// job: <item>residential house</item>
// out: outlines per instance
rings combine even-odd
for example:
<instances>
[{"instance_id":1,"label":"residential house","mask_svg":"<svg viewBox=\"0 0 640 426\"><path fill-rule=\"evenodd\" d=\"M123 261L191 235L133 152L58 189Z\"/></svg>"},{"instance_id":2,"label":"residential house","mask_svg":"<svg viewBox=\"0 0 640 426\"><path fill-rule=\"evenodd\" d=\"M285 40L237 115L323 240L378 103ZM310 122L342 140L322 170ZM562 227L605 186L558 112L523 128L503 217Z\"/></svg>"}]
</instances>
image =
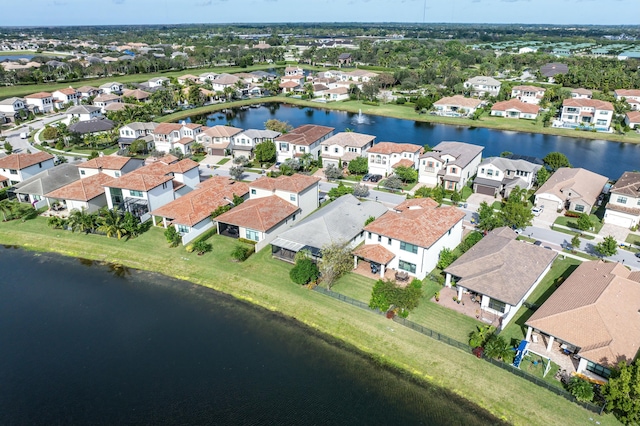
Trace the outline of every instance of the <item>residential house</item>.
<instances>
[{"instance_id":1,"label":"residential house","mask_svg":"<svg viewBox=\"0 0 640 426\"><path fill-rule=\"evenodd\" d=\"M640 172L624 172L623 174L610 189L610 196L606 208L604 218L604 223L630 228L640 225Z\"/></svg>"},{"instance_id":2,"label":"residential house","mask_svg":"<svg viewBox=\"0 0 640 426\"><path fill-rule=\"evenodd\" d=\"M93 105L99 107L100 107L103 114L107 112L107 107L114 104L118 104L122 103L121 97L114 94L102 94L93 99Z\"/></svg>"},{"instance_id":3,"label":"residential house","mask_svg":"<svg viewBox=\"0 0 640 426\"><path fill-rule=\"evenodd\" d=\"M353 58L351 54L352 53L341 53L338 57L338 62L340 66L344 65L348 66L349 65L353 62Z\"/></svg>"},{"instance_id":4,"label":"residential house","mask_svg":"<svg viewBox=\"0 0 640 426\"><path fill-rule=\"evenodd\" d=\"M271 242L273 256L283 261L295 262L295 255L302 250L308 251L315 260L322 258L321 249L330 244L344 244L353 249L364 241L363 225L371 217L377 218L389 210L383 204L372 201L361 201L352 195L348 194L337 199L328 205L314 212L299 223L281 234Z\"/></svg>"},{"instance_id":5,"label":"residential house","mask_svg":"<svg viewBox=\"0 0 640 426\"><path fill-rule=\"evenodd\" d=\"M466 98L460 95L456 95L451 97L444 97L437 101L433 104L436 115L460 117L473 115L477 109L481 106L482 102L481 100L477 99Z\"/></svg>"},{"instance_id":6,"label":"residential house","mask_svg":"<svg viewBox=\"0 0 640 426\"><path fill-rule=\"evenodd\" d=\"M145 102L149 100L151 96L151 94L145 91L138 89L128 90L130 89L125 89L122 94L123 97L132 98L137 101L140 102Z\"/></svg>"},{"instance_id":7,"label":"residential house","mask_svg":"<svg viewBox=\"0 0 640 426\"><path fill-rule=\"evenodd\" d=\"M77 118L77 121L87 121L102 118L101 108L97 106L87 105L80 105L69 108L66 112L66 114L69 122L73 121Z\"/></svg>"},{"instance_id":8,"label":"residential house","mask_svg":"<svg viewBox=\"0 0 640 426\"><path fill-rule=\"evenodd\" d=\"M515 98L524 103L533 104L538 105L543 98L545 93L546 89L537 86L519 85L512 88L511 94L511 98Z\"/></svg>"},{"instance_id":9,"label":"residential house","mask_svg":"<svg viewBox=\"0 0 640 426\"><path fill-rule=\"evenodd\" d=\"M499 194L504 197L508 197L510 193L516 186L522 189L531 189L536 181L537 173L542 166L522 159L513 159L501 157L491 157L483 160L477 167L477 174L473 184L473 189L475 193L495 196Z\"/></svg>"},{"instance_id":10,"label":"residential house","mask_svg":"<svg viewBox=\"0 0 640 426\"><path fill-rule=\"evenodd\" d=\"M218 75L211 81L212 89L216 91L224 92L225 88L232 88L237 91L237 83L241 83L243 87L246 87L246 82L243 80L231 74L224 73Z\"/></svg>"},{"instance_id":11,"label":"residential house","mask_svg":"<svg viewBox=\"0 0 640 426\"><path fill-rule=\"evenodd\" d=\"M48 113L53 111L54 109L53 97L51 93L47 92L40 92L28 95L24 98L27 105L32 107L34 113Z\"/></svg>"},{"instance_id":12,"label":"residential house","mask_svg":"<svg viewBox=\"0 0 640 426\"><path fill-rule=\"evenodd\" d=\"M9 180L10 185L14 185L30 178L44 170L54 167L54 156L45 152L37 152L31 154L23 153L15 154L11 154L4 157L0 158L0 175Z\"/></svg>"},{"instance_id":13,"label":"residential house","mask_svg":"<svg viewBox=\"0 0 640 426\"><path fill-rule=\"evenodd\" d=\"M217 208L228 205L233 206L234 196L247 198L249 190L248 185L222 176L213 176L198 185L196 189L151 212L154 225L156 225L156 217L162 218L162 225L166 228L173 225L178 233L182 236L182 243L187 244L215 225L215 221L211 219L211 215Z\"/></svg>"},{"instance_id":14,"label":"residential house","mask_svg":"<svg viewBox=\"0 0 640 426\"><path fill-rule=\"evenodd\" d=\"M170 81L169 78L163 77L156 77L148 80L147 84L149 88L162 87L166 84L169 84Z\"/></svg>"},{"instance_id":15,"label":"residential house","mask_svg":"<svg viewBox=\"0 0 640 426\"><path fill-rule=\"evenodd\" d=\"M111 83L106 83L99 86L99 88L102 92L104 94L113 94L120 95L122 92L124 86L122 83L114 82L109 82Z\"/></svg>"},{"instance_id":16,"label":"residential house","mask_svg":"<svg viewBox=\"0 0 640 426\"><path fill-rule=\"evenodd\" d=\"M192 190L199 182L198 163L188 159L168 163L157 161L116 178L104 184L109 209L116 207L124 211L129 211L144 222L150 218L149 212L157 209Z\"/></svg>"},{"instance_id":17,"label":"residential house","mask_svg":"<svg viewBox=\"0 0 640 426\"><path fill-rule=\"evenodd\" d=\"M183 123L161 123L153 130L154 142L155 146L158 151L169 152L175 149L179 150L185 155L191 152L191 145L195 142L195 138L202 132L203 126L199 124L181 122Z\"/></svg>"},{"instance_id":18,"label":"residential house","mask_svg":"<svg viewBox=\"0 0 640 426\"><path fill-rule=\"evenodd\" d=\"M640 110L640 89L619 89L614 91L615 96L616 100L625 100L630 106L632 110Z\"/></svg>"},{"instance_id":19,"label":"residential house","mask_svg":"<svg viewBox=\"0 0 640 426\"><path fill-rule=\"evenodd\" d=\"M200 82L205 82L214 80L218 74L216 73L211 72L207 72L199 75L198 78ZM183 84L185 83L180 83Z\"/></svg>"},{"instance_id":20,"label":"residential house","mask_svg":"<svg viewBox=\"0 0 640 426\"><path fill-rule=\"evenodd\" d=\"M546 248L516 240L517 234L506 226L493 230L444 270L446 274L446 286L450 287L454 281L460 300L464 293L470 293L474 300L480 301L476 317L490 323L497 322L499 329L504 329L550 269L557 253Z\"/></svg>"},{"instance_id":21,"label":"residential house","mask_svg":"<svg viewBox=\"0 0 640 426\"><path fill-rule=\"evenodd\" d=\"M267 141L272 141L281 135L281 133L276 131L268 130L249 129L233 135L232 136L233 142L231 147L233 156L238 156L242 155L250 159L253 158L253 150L258 144Z\"/></svg>"},{"instance_id":22,"label":"residential house","mask_svg":"<svg viewBox=\"0 0 640 426\"><path fill-rule=\"evenodd\" d=\"M68 126L68 131L71 133L77 133L81 135L96 134L108 132L112 130L115 126L114 122L110 120L106 119L101 119L99 118L86 121L80 121L76 123L72 124Z\"/></svg>"},{"instance_id":23,"label":"residential house","mask_svg":"<svg viewBox=\"0 0 640 426\"><path fill-rule=\"evenodd\" d=\"M500 92L501 82L491 77L485 76L477 76L468 80L463 83L464 88L470 91L471 96L498 96L499 92Z\"/></svg>"},{"instance_id":24,"label":"residential house","mask_svg":"<svg viewBox=\"0 0 640 426\"><path fill-rule=\"evenodd\" d=\"M323 91L323 97L328 101L341 101L350 99L349 90L347 87L337 87L333 88Z\"/></svg>"},{"instance_id":25,"label":"residential house","mask_svg":"<svg viewBox=\"0 0 640 426\"><path fill-rule=\"evenodd\" d=\"M417 169L420 154L422 151L423 147L419 145L406 143L385 142L381 142L368 149L368 169L370 174L378 174L384 176L388 176L392 173L392 169L398 165L406 165Z\"/></svg>"},{"instance_id":26,"label":"residential house","mask_svg":"<svg viewBox=\"0 0 640 426\"><path fill-rule=\"evenodd\" d=\"M535 120L537 117L539 112L539 108L537 104L530 103L526 103L517 99L512 99L505 101L497 102L491 107L491 116L500 116L508 118L525 119L530 119Z\"/></svg>"},{"instance_id":27,"label":"residential house","mask_svg":"<svg viewBox=\"0 0 640 426\"><path fill-rule=\"evenodd\" d=\"M364 227L365 235L365 244L357 248L353 253L356 259L361 259L379 265L382 278L386 269L391 268L403 271L419 279L424 279L436 266L441 251L445 248L453 250L462 240L462 223L465 213L453 206L440 205L430 198L417 198L406 200Z\"/></svg>"},{"instance_id":28,"label":"residential house","mask_svg":"<svg viewBox=\"0 0 640 426\"><path fill-rule=\"evenodd\" d=\"M334 135L334 128L324 126L307 124L296 128L286 134L281 135L274 140L277 150L277 160L282 162L287 159L301 156L305 154L311 154L316 160L320 152L320 143Z\"/></svg>"},{"instance_id":29,"label":"residential house","mask_svg":"<svg viewBox=\"0 0 640 426\"><path fill-rule=\"evenodd\" d=\"M549 83L554 81L554 76L560 74L566 74L569 70L567 64L557 63L549 63L542 66L540 70L541 75L548 78Z\"/></svg>"},{"instance_id":30,"label":"residential house","mask_svg":"<svg viewBox=\"0 0 640 426\"><path fill-rule=\"evenodd\" d=\"M581 168L560 168L535 192L535 206L542 206L559 211L568 210L590 214L604 188L608 181L607 177L592 172Z\"/></svg>"},{"instance_id":31,"label":"residential house","mask_svg":"<svg viewBox=\"0 0 640 426\"><path fill-rule=\"evenodd\" d=\"M15 97L11 97L0 101L0 112L5 114L5 117L10 120L14 120L20 117L21 112L28 112L28 108L23 99Z\"/></svg>"},{"instance_id":32,"label":"residential house","mask_svg":"<svg viewBox=\"0 0 640 426\"><path fill-rule=\"evenodd\" d=\"M79 180L80 176L78 168L74 165L65 163L58 166L49 168L15 185L13 189L19 201L32 204L37 209L50 205L46 196L47 194L72 182Z\"/></svg>"},{"instance_id":33,"label":"residential house","mask_svg":"<svg viewBox=\"0 0 640 426\"><path fill-rule=\"evenodd\" d=\"M298 67L291 66L287 66L285 69L285 76L300 75L304 75L304 71L302 68Z\"/></svg>"},{"instance_id":34,"label":"residential house","mask_svg":"<svg viewBox=\"0 0 640 426\"><path fill-rule=\"evenodd\" d=\"M590 90L582 88L579 88L575 89L571 89L570 94L571 98L576 99L591 99L592 97L593 92Z\"/></svg>"},{"instance_id":35,"label":"residential house","mask_svg":"<svg viewBox=\"0 0 640 426\"><path fill-rule=\"evenodd\" d=\"M533 314L525 323L528 328L526 338L532 341L533 331L547 336L547 353L558 349L578 360L577 373L587 374L592 373L604 378L608 378L612 368L622 361L628 364L635 359L640 347L640 321L636 321L640 311L640 273L631 271L622 264L598 260L582 262L573 272Z\"/></svg>"},{"instance_id":36,"label":"residential house","mask_svg":"<svg viewBox=\"0 0 640 426\"><path fill-rule=\"evenodd\" d=\"M196 83L200 83L201 81L199 77L194 75L188 74L187 74L177 77L177 80L180 85L184 85L188 82Z\"/></svg>"},{"instance_id":37,"label":"residential house","mask_svg":"<svg viewBox=\"0 0 640 426\"><path fill-rule=\"evenodd\" d=\"M262 177L254 181L249 185L250 189L250 198L254 198L267 197L273 195L277 196L299 208L301 218L308 215L319 207L319 184L320 178L316 177L299 174L295 174L291 176L282 175L276 178Z\"/></svg>"},{"instance_id":38,"label":"residential house","mask_svg":"<svg viewBox=\"0 0 640 426\"><path fill-rule=\"evenodd\" d=\"M98 96L102 93L102 90L98 88L91 86L82 86L77 89L79 95L81 99L87 99Z\"/></svg>"},{"instance_id":39,"label":"residential house","mask_svg":"<svg viewBox=\"0 0 640 426\"><path fill-rule=\"evenodd\" d=\"M102 208L107 206L107 202L104 185L113 178L105 173L97 173L88 177L77 180L62 187L47 193L45 196L49 205L55 202L61 202L65 207L66 212L70 212L73 210L85 210L90 213L95 212Z\"/></svg>"},{"instance_id":40,"label":"residential house","mask_svg":"<svg viewBox=\"0 0 640 426\"><path fill-rule=\"evenodd\" d=\"M158 125L158 123L152 122L131 122L133 123L126 124L121 127L119 131L120 138L129 139L134 140L146 136L153 135L154 131Z\"/></svg>"},{"instance_id":41,"label":"residential house","mask_svg":"<svg viewBox=\"0 0 640 426\"><path fill-rule=\"evenodd\" d=\"M367 156L367 152L375 143L376 136L363 134L355 132L340 132L320 143L320 154L322 157L324 167L333 164L337 167L342 163L345 166L352 160L359 157Z\"/></svg>"},{"instance_id":42,"label":"residential house","mask_svg":"<svg viewBox=\"0 0 640 426\"><path fill-rule=\"evenodd\" d=\"M441 185L446 189L460 191L477 172L477 168L481 161L482 153L484 147L460 142L444 141L433 147L431 151L426 152L421 155L419 161L419 181L428 185L434 186Z\"/></svg>"},{"instance_id":43,"label":"residential house","mask_svg":"<svg viewBox=\"0 0 640 426\"><path fill-rule=\"evenodd\" d=\"M298 81L303 81L303 79L296 79L292 80L291 79L283 81L279 84L279 87L282 91L282 93L293 93L297 91L301 91L303 89L303 85Z\"/></svg>"},{"instance_id":44,"label":"residential house","mask_svg":"<svg viewBox=\"0 0 640 426\"><path fill-rule=\"evenodd\" d=\"M592 99L564 99L560 120L563 127L589 127L594 126L596 130L608 131L614 114L614 106L609 102Z\"/></svg>"},{"instance_id":45,"label":"residential house","mask_svg":"<svg viewBox=\"0 0 640 426\"><path fill-rule=\"evenodd\" d=\"M625 124L631 128L632 129L640 129L640 111L630 111L625 114Z\"/></svg>"},{"instance_id":46,"label":"residential house","mask_svg":"<svg viewBox=\"0 0 640 426\"><path fill-rule=\"evenodd\" d=\"M55 90L52 94L54 101L57 108L61 109L70 104L74 105L78 105L81 97L81 94L75 89L71 87Z\"/></svg>"},{"instance_id":47,"label":"residential house","mask_svg":"<svg viewBox=\"0 0 640 426\"><path fill-rule=\"evenodd\" d=\"M112 156L100 156L77 165L81 178L85 178L91 176L101 173L114 178L118 178L125 174L133 171L139 168L144 164L143 160L135 158L111 155Z\"/></svg>"},{"instance_id":48,"label":"residential house","mask_svg":"<svg viewBox=\"0 0 640 426\"><path fill-rule=\"evenodd\" d=\"M205 147L205 149L209 155L226 156L227 152L232 150L234 146L234 138L242 132L242 129L229 126L217 125L206 129L205 129L196 136L196 140Z\"/></svg>"}]
</instances>

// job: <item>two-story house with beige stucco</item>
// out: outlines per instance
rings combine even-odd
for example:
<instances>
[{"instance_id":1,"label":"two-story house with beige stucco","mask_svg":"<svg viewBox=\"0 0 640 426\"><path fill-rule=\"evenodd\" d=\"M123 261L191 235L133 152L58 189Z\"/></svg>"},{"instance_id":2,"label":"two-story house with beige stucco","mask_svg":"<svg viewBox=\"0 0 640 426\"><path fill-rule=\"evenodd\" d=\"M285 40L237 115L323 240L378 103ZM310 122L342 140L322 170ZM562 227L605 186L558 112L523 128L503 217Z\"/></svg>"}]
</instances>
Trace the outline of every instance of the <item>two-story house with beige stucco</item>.
<instances>
[{"instance_id":1,"label":"two-story house with beige stucco","mask_svg":"<svg viewBox=\"0 0 640 426\"><path fill-rule=\"evenodd\" d=\"M605 223L629 228L640 225L640 172L625 172L610 189L610 197L606 207L604 218Z\"/></svg>"},{"instance_id":2,"label":"two-story house with beige stucco","mask_svg":"<svg viewBox=\"0 0 640 426\"><path fill-rule=\"evenodd\" d=\"M476 145L459 142L444 141L435 146L432 150L424 153L420 156L419 163L419 182L432 186L442 185L445 189L458 191L462 189L472 177L476 174L477 168L481 160L484 147Z\"/></svg>"}]
</instances>

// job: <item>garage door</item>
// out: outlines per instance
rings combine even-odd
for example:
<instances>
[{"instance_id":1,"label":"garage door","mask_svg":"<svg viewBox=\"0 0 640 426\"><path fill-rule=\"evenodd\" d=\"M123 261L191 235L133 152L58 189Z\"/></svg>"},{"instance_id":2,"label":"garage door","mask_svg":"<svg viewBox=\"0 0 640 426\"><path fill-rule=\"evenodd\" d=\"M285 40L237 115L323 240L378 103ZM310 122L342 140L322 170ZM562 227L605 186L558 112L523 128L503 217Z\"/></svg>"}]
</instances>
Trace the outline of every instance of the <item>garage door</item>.
<instances>
[{"instance_id":1,"label":"garage door","mask_svg":"<svg viewBox=\"0 0 640 426\"><path fill-rule=\"evenodd\" d=\"M475 185L475 192L479 194L489 195L491 196L495 195L496 191L496 188L491 187L482 185Z\"/></svg>"},{"instance_id":2,"label":"garage door","mask_svg":"<svg viewBox=\"0 0 640 426\"><path fill-rule=\"evenodd\" d=\"M210 155L219 156L225 156L225 149L210 149Z\"/></svg>"},{"instance_id":3,"label":"garage door","mask_svg":"<svg viewBox=\"0 0 640 426\"><path fill-rule=\"evenodd\" d=\"M626 228L630 228L632 225L632 221L631 219L619 216L608 211L604 221L604 222L608 224L619 226Z\"/></svg>"}]
</instances>

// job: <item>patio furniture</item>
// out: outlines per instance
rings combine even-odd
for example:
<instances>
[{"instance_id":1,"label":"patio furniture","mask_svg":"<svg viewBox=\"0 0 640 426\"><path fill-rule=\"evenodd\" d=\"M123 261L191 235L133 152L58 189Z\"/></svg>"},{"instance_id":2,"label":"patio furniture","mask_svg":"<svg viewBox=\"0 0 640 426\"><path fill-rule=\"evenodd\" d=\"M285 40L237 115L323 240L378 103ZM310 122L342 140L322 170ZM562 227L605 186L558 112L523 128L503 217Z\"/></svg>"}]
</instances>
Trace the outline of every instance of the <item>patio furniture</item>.
<instances>
[{"instance_id":1,"label":"patio furniture","mask_svg":"<svg viewBox=\"0 0 640 426\"><path fill-rule=\"evenodd\" d=\"M396 280L401 281L407 281L409 278L409 274L406 272L401 272L399 271L395 273L395 276Z\"/></svg>"}]
</instances>

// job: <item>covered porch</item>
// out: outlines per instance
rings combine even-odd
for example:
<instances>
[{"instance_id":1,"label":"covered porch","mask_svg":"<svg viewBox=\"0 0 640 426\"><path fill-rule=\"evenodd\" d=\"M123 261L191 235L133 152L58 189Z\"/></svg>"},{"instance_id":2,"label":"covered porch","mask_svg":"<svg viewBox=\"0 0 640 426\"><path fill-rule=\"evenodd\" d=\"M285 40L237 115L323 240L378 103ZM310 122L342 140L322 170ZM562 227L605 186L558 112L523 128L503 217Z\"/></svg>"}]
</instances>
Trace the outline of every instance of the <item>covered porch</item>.
<instances>
[{"instance_id":1,"label":"covered porch","mask_svg":"<svg viewBox=\"0 0 640 426\"><path fill-rule=\"evenodd\" d=\"M454 287L443 287L440 291L439 304L450 309L476 319L494 327L499 328L501 323L499 315L493 312L482 308L481 303L481 296L475 294L470 292L458 292L462 288Z\"/></svg>"},{"instance_id":2,"label":"covered porch","mask_svg":"<svg viewBox=\"0 0 640 426\"><path fill-rule=\"evenodd\" d=\"M221 222L217 222L218 226L218 232L221 236L222 235L236 239L240 237L240 231L239 226L225 223Z\"/></svg>"},{"instance_id":3,"label":"covered porch","mask_svg":"<svg viewBox=\"0 0 640 426\"><path fill-rule=\"evenodd\" d=\"M354 256L354 269L357 270L359 266L359 259L364 260L372 274L378 274L381 279L385 278L386 269L388 264L395 258L395 254L379 244L365 244L358 247L352 252ZM395 272L394 274L394 280L395 278Z\"/></svg>"}]
</instances>

